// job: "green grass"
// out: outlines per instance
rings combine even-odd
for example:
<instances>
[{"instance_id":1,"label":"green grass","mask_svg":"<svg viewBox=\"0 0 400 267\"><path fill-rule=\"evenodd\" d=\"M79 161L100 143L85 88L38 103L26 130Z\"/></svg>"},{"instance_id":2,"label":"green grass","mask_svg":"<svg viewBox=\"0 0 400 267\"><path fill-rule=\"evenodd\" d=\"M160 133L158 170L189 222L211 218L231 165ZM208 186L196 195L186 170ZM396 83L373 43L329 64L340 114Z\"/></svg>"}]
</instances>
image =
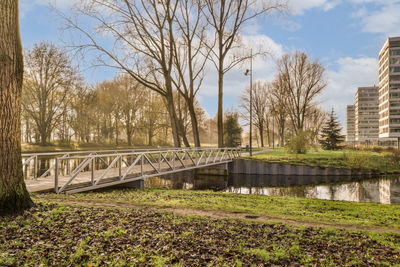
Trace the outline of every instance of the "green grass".
<instances>
[{"instance_id":1,"label":"green grass","mask_svg":"<svg viewBox=\"0 0 400 267\"><path fill-rule=\"evenodd\" d=\"M71 195L38 195L37 197L86 200L93 200L103 202L117 202L160 207L189 208L208 210L216 210L225 212L242 213L248 213L261 216L266 216L285 219L293 219L301 221L320 223L339 224L400 229L400 207L397 205L386 205L375 203L361 203L300 198L284 197L275 197L256 195L242 195L210 191L175 190L157 189L147 189L141 190L125 189L100 192L94 192Z\"/></svg>"},{"instance_id":2,"label":"green grass","mask_svg":"<svg viewBox=\"0 0 400 267\"><path fill-rule=\"evenodd\" d=\"M305 154L290 154L283 148L278 148L271 152L257 154L250 158L256 160L303 165L338 168L352 169L356 169L368 171L375 171L385 173L389 173L400 172L400 164L394 163L391 159L392 152L382 152L382 153L367 151L350 150L328 151L320 149L316 150L311 150ZM247 159L251 157L243 157Z\"/></svg>"}]
</instances>

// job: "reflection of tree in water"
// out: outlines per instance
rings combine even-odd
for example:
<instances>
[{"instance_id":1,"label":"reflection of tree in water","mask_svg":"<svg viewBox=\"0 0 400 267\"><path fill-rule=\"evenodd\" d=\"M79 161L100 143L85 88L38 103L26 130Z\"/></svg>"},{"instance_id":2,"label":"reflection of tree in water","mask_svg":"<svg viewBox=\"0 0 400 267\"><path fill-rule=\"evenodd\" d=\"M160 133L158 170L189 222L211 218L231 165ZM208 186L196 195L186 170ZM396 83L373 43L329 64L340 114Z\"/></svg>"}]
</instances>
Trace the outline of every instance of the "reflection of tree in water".
<instances>
[{"instance_id":1,"label":"reflection of tree in water","mask_svg":"<svg viewBox=\"0 0 400 267\"><path fill-rule=\"evenodd\" d=\"M375 180L371 181L363 181L359 183L359 194L360 202L380 202L380 193L379 191L380 189L379 184L384 181L383 180L379 181L380 180Z\"/></svg>"},{"instance_id":2,"label":"reflection of tree in water","mask_svg":"<svg viewBox=\"0 0 400 267\"><path fill-rule=\"evenodd\" d=\"M390 180L390 204L400 204L400 178L396 178L398 179L394 179Z\"/></svg>"},{"instance_id":3,"label":"reflection of tree in water","mask_svg":"<svg viewBox=\"0 0 400 267\"><path fill-rule=\"evenodd\" d=\"M192 183L187 179L178 176L173 178L166 177L160 178L162 177L156 177L146 178L145 181L145 187L150 188L157 188L178 189L193 189L193 183Z\"/></svg>"},{"instance_id":4,"label":"reflection of tree in water","mask_svg":"<svg viewBox=\"0 0 400 267\"><path fill-rule=\"evenodd\" d=\"M288 181L277 181L276 177L272 176L264 175L263 178L257 177L250 177L233 175L232 177L229 177L229 186L223 191L228 192L242 194L255 194L273 196L281 196L298 197L313 198L331 200L351 201L360 202L375 202L387 204L400 203L400 178L390 179L371 179L367 180L342 183L337 183L340 178L340 176L330 180L336 182L333 184L322 184L311 186L290 186L290 184L294 184L306 181L306 182L315 181L315 177L310 179L305 177L300 177L295 183L292 177L288 176ZM279 185L283 183L289 184L287 187L278 186L276 187L266 186L269 184ZM344 180L349 180L352 178L346 177ZM284 176L280 176L279 179L284 179ZM269 176L270 181L267 180ZM324 179L327 180L326 176Z\"/></svg>"}]
</instances>

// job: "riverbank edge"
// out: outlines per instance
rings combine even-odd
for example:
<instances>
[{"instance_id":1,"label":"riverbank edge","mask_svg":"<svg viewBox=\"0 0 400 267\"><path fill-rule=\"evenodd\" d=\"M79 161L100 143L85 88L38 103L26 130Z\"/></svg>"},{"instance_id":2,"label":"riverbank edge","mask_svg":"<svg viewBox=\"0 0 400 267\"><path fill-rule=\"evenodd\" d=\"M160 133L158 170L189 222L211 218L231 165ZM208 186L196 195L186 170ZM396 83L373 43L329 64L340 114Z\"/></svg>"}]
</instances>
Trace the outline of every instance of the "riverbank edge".
<instances>
[{"instance_id":1,"label":"riverbank edge","mask_svg":"<svg viewBox=\"0 0 400 267\"><path fill-rule=\"evenodd\" d=\"M273 161L244 158L234 159L229 166L229 173L235 174L266 175L283 175L306 176L362 176L368 178L378 177L385 174L400 174L400 172L381 172L377 170L370 170L338 168L319 166L313 166L304 164L282 163Z\"/></svg>"}]
</instances>

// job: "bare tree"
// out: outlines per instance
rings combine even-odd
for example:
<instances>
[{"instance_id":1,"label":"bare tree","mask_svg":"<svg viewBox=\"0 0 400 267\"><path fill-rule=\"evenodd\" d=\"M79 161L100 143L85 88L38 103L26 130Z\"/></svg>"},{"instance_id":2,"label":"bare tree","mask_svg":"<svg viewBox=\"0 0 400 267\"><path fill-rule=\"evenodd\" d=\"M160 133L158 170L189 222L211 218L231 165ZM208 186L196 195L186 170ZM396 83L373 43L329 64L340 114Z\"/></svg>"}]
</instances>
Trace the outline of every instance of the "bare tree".
<instances>
[{"instance_id":1,"label":"bare tree","mask_svg":"<svg viewBox=\"0 0 400 267\"><path fill-rule=\"evenodd\" d=\"M316 60L311 63L306 53L297 51L292 55L286 53L278 63L277 89L283 91L286 96L286 106L295 134L297 134L304 129L304 125L307 113L309 112L311 108L317 105L316 98L323 90L327 84L324 79L324 67Z\"/></svg>"},{"instance_id":2,"label":"bare tree","mask_svg":"<svg viewBox=\"0 0 400 267\"><path fill-rule=\"evenodd\" d=\"M93 123L96 116L94 116L94 109L100 109L100 104L95 91L90 89L85 86L78 86L74 91L72 96L71 103L69 118L69 126L73 129L75 136L76 140L83 142L89 142Z\"/></svg>"},{"instance_id":3,"label":"bare tree","mask_svg":"<svg viewBox=\"0 0 400 267\"><path fill-rule=\"evenodd\" d=\"M278 131L280 139L281 146L284 146L285 140L285 131L287 122L288 112L286 106L286 97L287 99L286 91L280 89L282 88L281 80L277 78L272 84L268 100L269 109L272 117L274 121L278 127Z\"/></svg>"},{"instance_id":4,"label":"bare tree","mask_svg":"<svg viewBox=\"0 0 400 267\"><path fill-rule=\"evenodd\" d=\"M19 212L31 207L33 203L30 198L25 185L22 170L21 147L21 128L20 119L21 107L20 103L23 78L23 59L19 28L18 5L18 1L14 0L3 0L0 6L0 215Z\"/></svg>"},{"instance_id":5,"label":"bare tree","mask_svg":"<svg viewBox=\"0 0 400 267\"><path fill-rule=\"evenodd\" d=\"M144 107L144 89L142 85L135 81L128 75L118 75L115 79L118 85L118 101L116 101L120 107L122 118L122 122L126 132L128 146L132 145L132 137L134 133L136 127L139 122L140 118L139 114L140 108Z\"/></svg>"},{"instance_id":6,"label":"bare tree","mask_svg":"<svg viewBox=\"0 0 400 267\"><path fill-rule=\"evenodd\" d=\"M139 83L145 87L159 93L164 98L170 118L174 143L175 147L180 147L179 134L179 126L175 109L173 93L174 89L172 77L174 54L174 22L178 5L178 1L168 0L164 1L152 0L129 1L125 0L118 1L110 0L83 0L82 8L76 8L77 17L83 17L86 21L90 19L91 23L82 23L78 20L61 14L67 22L67 28L80 32L84 43L73 44L78 50L83 52L95 50L98 55L97 64L118 69L128 74ZM104 34L114 39L114 45L110 46L104 39ZM91 29L89 25L95 25Z\"/></svg>"},{"instance_id":7,"label":"bare tree","mask_svg":"<svg viewBox=\"0 0 400 267\"><path fill-rule=\"evenodd\" d=\"M323 109L317 106L310 108L306 116L305 125L305 129L310 131L310 138L311 143L315 145L316 144L318 143L318 134L319 136L321 130L325 123L328 116L328 113L322 110Z\"/></svg>"},{"instance_id":8,"label":"bare tree","mask_svg":"<svg viewBox=\"0 0 400 267\"><path fill-rule=\"evenodd\" d=\"M22 104L23 108L33 120L40 135L40 142L43 146L48 142L52 133L65 111L65 106L69 100L68 96L77 77L76 71L72 66L68 57L64 51L52 44L42 42L34 45L33 49L26 51L25 58L25 79L23 89L23 95Z\"/></svg>"},{"instance_id":9,"label":"bare tree","mask_svg":"<svg viewBox=\"0 0 400 267\"><path fill-rule=\"evenodd\" d=\"M266 82L258 81L253 84L252 96L253 96L252 100L253 116L253 125L255 125L258 130L260 138L261 147L264 147L264 135L265 129L268 123L266 115L268 111L268 94L270 85ZM248 115L250 111L250 89L247 87L240 97L240 108L243 110L240 114L242 119L249 122L249 117Z\"/></svg>"},{"instance_id":10,"label":"bare tree","mask_svg":"<svg viewBox=\"0 0 400 267\"><path fill-rule=\"evenodd\" d=\"M141 122L143 127L147 134L148 146L153 146L153 139L156 135L159 132L165 127L164 122L164 118L166 114L166 111L162 101L161 97L157 95L153 91L149 91L146 93L146 102L143 107L142 110Z\"/></svg>"},{"instance_id":11,"label":"bare tree","mask_svg":"<svg viewBox=\"0 0 400 267\"><path fill-rule=\"evenodd\" d=\"M175 78L173 81L176 87L185 100L187 105L190 117L194 143L196 147L200 147L200 137L198 120L195 109L195 98L201 86L205 74L204 69L211 49L206 44L206 33L207 25L205 20L201 20L204 7L203 1L193 0L178 0L179 3L176 18L177 30L175 35L174 50Z\"/></svg>"},{"instance_id":12,"label":"bare tree","mask_svg":"<svg viewBox=\"0 0 400 267\"><path fill-rule=\"evenodd\" d=\"M231 52L238 47L240 37L240 31L247 22L262 14L283 9L285 5L284 1L274 0L266 0L262 1L256 0L203 0L206 4L205 14L209 24L214 30L214 37L211 43L211 47L215 45L210 58L214 65L218 73L218 108L217 112L218 136L218 147L223 146L223 97L224 75L234 67L249 56L239 56Z\"/></svg>"}]
</instances>

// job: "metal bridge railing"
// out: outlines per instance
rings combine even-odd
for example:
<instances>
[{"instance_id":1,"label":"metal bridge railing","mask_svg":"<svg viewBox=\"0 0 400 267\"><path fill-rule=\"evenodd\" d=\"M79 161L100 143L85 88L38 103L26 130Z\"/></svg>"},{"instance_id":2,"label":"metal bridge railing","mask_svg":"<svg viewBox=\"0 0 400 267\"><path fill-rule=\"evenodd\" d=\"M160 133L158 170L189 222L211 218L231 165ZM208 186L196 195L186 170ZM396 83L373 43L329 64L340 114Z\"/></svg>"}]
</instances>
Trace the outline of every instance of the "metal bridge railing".
<instances>
[{"instance_id":1,"label":"metal bridge railing","mask_svg":"<svg viewBox=\"0 0 400 267\"><path fill-rule=\"evenodd\" d=\"M48 177L54 173L55 165L55 158L62 158L79 156L102 155L108 154L131 153L141 152L156 151L167 151L172 149L170 148L155 148L153 149L130 149L108 150L100 150L78 151L55 152L35 153L22 153L22 161L24 176L25 180L33 179L42 178ZM190 149L197 149L195 148L187 148Z\"/></svg>"},{"instance_id":2,"label":"metal bridge railing","mask_svg":"<svg viewBox=\"0 0 400 267\"><path fill-rule=\"evenodd\" d=\"M54 178L54 189L56 193L85 191L103 187L125 183L150 177L178 172L183 170L187 170L229 162L241 155L241 148L185 148L181 149L158 149L136 150L100 151L70 152L66 153L47 153L27 155L24 164L25 169L32 160L34 167L33 177L41 178L48 177ZM42 169L38 173L38 159L42 156L53 156L52 162L48 162L46 168Z\"/></svg>"}]
</instances>

